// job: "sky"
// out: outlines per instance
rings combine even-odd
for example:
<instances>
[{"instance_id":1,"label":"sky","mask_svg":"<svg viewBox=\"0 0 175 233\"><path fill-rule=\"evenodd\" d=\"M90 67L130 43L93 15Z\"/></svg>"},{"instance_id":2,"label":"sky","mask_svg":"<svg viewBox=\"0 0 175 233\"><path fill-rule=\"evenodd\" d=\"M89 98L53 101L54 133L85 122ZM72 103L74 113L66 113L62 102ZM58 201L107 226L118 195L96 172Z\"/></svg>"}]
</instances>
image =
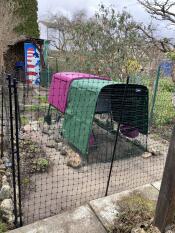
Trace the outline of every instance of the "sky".
<instances>
[{"instance_id":1,"label":"sky","mask_svg":"<svg viewBox=\"0 0 175 233\"><path fill-rule=\"evenodd\" d=\"M151 21L151 17L149 15L145 10L137 1L138 0L38 0L38 9L39 7L38 16L39 20L41 20L47 17L50 13L54 14L58 12L60 12L67 16L71 17L71 15L75 12L79 10L85 10L88 16L92 16L98 9L100 4L102 3L106 6L110 6L111 5L116 9L121 12L123 8L124 9L126 10L133 16L136 21L141 22L147 24ZM168 37L174 37L175 31L175 27L173 31L171 24L170 26L168 23L154 20L153 22L154 26L158 29L158 32L157 32L159 36ZM46 28L40 24L41 32L41 37L46 40Z\"/></svg>"}]
</instances>

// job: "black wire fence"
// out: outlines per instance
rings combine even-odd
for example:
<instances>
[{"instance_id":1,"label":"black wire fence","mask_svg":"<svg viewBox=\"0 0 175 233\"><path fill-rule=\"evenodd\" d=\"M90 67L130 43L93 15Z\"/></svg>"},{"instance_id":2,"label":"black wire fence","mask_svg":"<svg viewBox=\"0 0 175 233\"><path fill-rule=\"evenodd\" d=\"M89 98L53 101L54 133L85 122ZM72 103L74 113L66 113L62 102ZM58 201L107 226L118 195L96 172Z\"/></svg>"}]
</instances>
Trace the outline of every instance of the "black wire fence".
<instances>
[{"instance_id":1,"label":"black wire fence","mask_svg":"<svg viewBox=\"0 0 175 233\"><path fill-rule=\"evenodd\" d=\"M161 179L169 143L166 139L157 134L155 126L153 134L149 124L149 115L150 91L148 85L131 84L129 78L126 83L114 82L108 78L85 74L67 72L69 73L58 73L52 76L52 80L49 88L19 81L17 77L9 76L4 78L1 106L2 110L1 123L3 150L1 156L9 155L9 167L12 179L15 220L16 225L28 224L41 219L54 215L83 204L94 199L160 180ZM166 108L159 110L166 112Z\"/></svg>"}]
</instances>

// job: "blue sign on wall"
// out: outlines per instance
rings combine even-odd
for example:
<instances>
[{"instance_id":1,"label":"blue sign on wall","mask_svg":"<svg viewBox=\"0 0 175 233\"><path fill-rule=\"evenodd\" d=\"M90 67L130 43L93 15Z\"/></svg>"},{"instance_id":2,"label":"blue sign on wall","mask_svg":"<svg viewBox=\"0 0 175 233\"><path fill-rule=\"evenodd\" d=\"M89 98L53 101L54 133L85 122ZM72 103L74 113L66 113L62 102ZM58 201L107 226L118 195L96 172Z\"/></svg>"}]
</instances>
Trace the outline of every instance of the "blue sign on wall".
<instances>
[{"instance_id":1,"label":"blue sign on wall","mask_svg":"<svg viewBox=\"0 0 175 233\"><path fill-rule=\"evenodd\" d=\"M168 77L172 76L173 68L173 62L171 61L164 61L160 64L161 68L161 72L162 70L163 75Z\"/></svg>"}]
</instances>

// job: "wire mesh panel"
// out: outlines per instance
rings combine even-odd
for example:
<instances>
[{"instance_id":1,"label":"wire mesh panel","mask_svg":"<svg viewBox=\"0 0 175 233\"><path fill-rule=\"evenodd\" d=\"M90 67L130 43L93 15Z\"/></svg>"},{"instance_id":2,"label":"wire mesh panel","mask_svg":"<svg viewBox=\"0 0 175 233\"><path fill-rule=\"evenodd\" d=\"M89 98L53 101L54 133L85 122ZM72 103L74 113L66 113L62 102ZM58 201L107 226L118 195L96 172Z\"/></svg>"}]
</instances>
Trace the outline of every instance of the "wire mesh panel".
<instances>
[{"instance_id":1,"label":"wire mesh panel","mask_svg":"<svg viewBox=\"0 0 175 233\"><path fill-rule=\"evenodd\" d=\"M2 78L1 101L1 111L2 109L1 116L1 199L2 203L8 201L11 210L12 209L9 221L10 223L8 229L14 228L12 227L22 225L21 203L20 196L20 183L18 179L19 175L19 165L18 161L19 157L18 144L18 136L17 138L18 132L17 127L19 119L18 118L18 113L16 112L17 108L17 104L18 102L16 98L18 93L13 89L16 84L16 80L9 75L2 74ZM4 218L4 214L2 211L2 219L6 222L8 218ZM2 197L2 193L5 186L6 188L6 193ZM10 192L7 192L9 188Z\"/></svg>"},{"instance_id":2,"label":"wire mesh panel","mask_svg":"<svg viewBox=\"0 0 175 233\"><path fill-rule=\"evenodd\" d=\"M57 214L80 205L94 199L124 190L159 180L161 178L165 157L165 153L161 155L160 142L150 138L148 132L148 90L145 86L134 84L124 84L113 82L109 78L79 74L80 73L66 73L59 75L58 73L57 78L60 82L55 84L55 80L53 79L49 90L40 86L27 85L23 83L18 83L18 97L21 96L19 101L20 125L19 139L22 205L22 215L25 224ZM150 147L150 143L154 144L154 148ZM156 144L158 148L155 152Z\"/></svg>"},{"instance_id":3,"label":"wire mesh panel","mask_svg":"<svg viewBox=\"0 0 175 233\"><path fill-rule=\"evenodd\" d=\"M152 121L152 132L157 134L164 139L170 141L172 131L175 120L175 102L174 100L175 86L172 81L173 80L169 77L160 77L160 78L157 89L155 90L154 88L155 100L154 109Z\"/></svg>"}]
</instances>

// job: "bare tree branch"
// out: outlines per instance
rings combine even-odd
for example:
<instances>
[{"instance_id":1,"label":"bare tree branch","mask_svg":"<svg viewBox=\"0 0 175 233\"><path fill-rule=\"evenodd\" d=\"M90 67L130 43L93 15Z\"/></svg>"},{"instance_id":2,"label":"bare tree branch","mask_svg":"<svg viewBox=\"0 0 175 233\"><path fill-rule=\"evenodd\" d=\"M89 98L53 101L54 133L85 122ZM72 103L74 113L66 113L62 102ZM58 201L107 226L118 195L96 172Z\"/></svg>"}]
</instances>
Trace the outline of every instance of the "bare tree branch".
<instances>
[{"instance_id":1,"label":"bare tree branch","mask_svg":"<svg viewBox=\"0 0 175 233\"><path fill-rule=\"evenodd\" d=\"M145 27L139 26L139 28L138 26L139 30L141 30L146 37L150 40L150 42L162 52L165 53L169 51L171 51L171 47L174 45L168 41L164 40L160 40L156 39L155 38L150 32L147 32L149 31L143 28Z\"/></svg>"},{"instance_id":2,"label":"bare tree branch","mask_svg":"<svg viewBox=\"0 0 175 233\"><path fill-rule=\"evenodd\" d=\"M174 6L175 8L175 4L174 0L165 0L161 1L155 0L138 0L139 3L144 6L148 13L155 17L159 19L159 17L163 20L167 20L173 22L171 23L175 24L175 12L173 10Z\"/></svg>"}]
</instances>

